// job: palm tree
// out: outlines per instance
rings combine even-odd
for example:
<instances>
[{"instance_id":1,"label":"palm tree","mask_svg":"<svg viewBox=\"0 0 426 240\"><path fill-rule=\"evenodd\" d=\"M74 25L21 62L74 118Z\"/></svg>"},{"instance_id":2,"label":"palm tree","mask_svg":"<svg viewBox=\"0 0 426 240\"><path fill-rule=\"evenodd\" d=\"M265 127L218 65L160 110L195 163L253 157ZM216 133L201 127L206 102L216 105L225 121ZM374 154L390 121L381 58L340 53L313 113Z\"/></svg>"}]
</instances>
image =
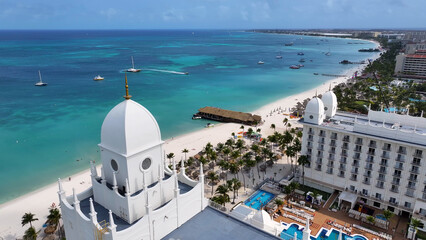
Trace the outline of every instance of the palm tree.
<instances>
[{"instance_id":1,"label":"palm tree","mask_svg":"<svg viewBox=\"0 0 426 240\"><path fill-rule=\"evenodd\" d=\"M275 204L279 205L277 206L282 206L284 203L282 200L277 198L276 200L275 198Z\"/></svg>"},{"instance_id":2,"label":"palm tree","mask_svg":"<svg viewBox=\"0 0 426 240\"><path fill-rule=\"evenodd\" d=\"M231 149L229 147L225 147L222 151L225 156L225 160L228 161L229 154L231 153Z\"/></svg>"},{"instance_id":3,"label":"palm tree","mask_svg":"<svg viewBox=\"0 0 426 240\"><path fill-rule=\"evenodd\" d=\"M225 204L225 203L230 201L230 196L229 198L228 192L230 189L228 184L221 184L223 185L219 185L216 190L216 193L220 194L220 197L216 200L219 200L220 204L226 205ZM214 198L211 199L214 200Z\"/></svg>"},{"instance_id":4,"label":"palm tree","mask_svg":"<svg viewBox=\"0 0 426 240\"><path fill-rule=\"evenodd\" d=\"M386 209L386 210L383 211L383 215L386 220L386 223L388 229L388 227L390 222L389 221L392 217L394 214L394 213Z\"/></svg>"},{"instance_id":5,"label":"palm tree","mask_svg":"<svg viewBox=\"0 0 426 240\"><path fill-rule=\"evenodd\" d=\"M25 213L22 217L21 222L22 226L24 226L29 223L31 228L33 227L32 224L33 220L34 221L40 220L38 218L34 218L35 214L33 214L29 212L30 213Z\"/></svg>"},{"instance_id":6,"label":"palm tree","mask_svg":"<svg viewBox=\"0 0 426 240\"><path fill-rule=\"evenodd\" d=\"M32 227L30 227L30 228L26 230L24 235L23 238L25 240L36 240L37 238L37 234L36 230Z\"/></svg>"},{"instance_id":7,"label":"palm tree","mask_svg":"<svg viewBox=\"0 0 426 240\"><path fill-rule=\"evenodd\" d=\"M275 128L276 128L275 124L271 124L270 129L271 127L274 131L275 133Z\"/></svg>"},{"instance_id":8,"label":"palm tree","mask_svg":"<svg viewBox=\"0 0 426 240\"><path fill-rule=\"evenodd\" d=\"M219 178L217 174L213 171L209 171L207 175L207 178L211 180L212 189L212 193L211 196L215 195L214 194L214 185L216 185L218 180L219 180Z\"/></svg>"},{"instance_id":9,"label":"palm tree","mask_svg":"<svg viewBox=\"0 0 426 240\"><path fill-rule=\"evenodd\" d=\"M412 234L412 239L416 239L415 238L417 231L418 227L420 227L422 223L421 222L420 220L413 218L411 218L410 225L413 227L414 231L413 236Z\"/></svg>"},{"instance_id":10,"label":"palm tree","mask_svg":"<svg viewBox=\"0 0 426 240\"><path fill-rule=\"evenodd\" d=\"M369 223L373 225L375 221L375 218L372 216L367 216L366 219Z\"/></svg>"},{"instance_id":11,"label":"palm tree","mask_svg":"<svg viewBox=\"0 0 426 240\"><path fill-rule=\"evenodd\" d=\"M284 118L283 122L286 127L286 131L287 130L287 126L288 120L287 118Z\"/></svg>"},{"instance_id":12,"label":"palm tree","mask_svg":"<svg viewBox=\"0 0 426 240\"><path fill-rule=\"evenodd\" d=\"M257 164L256 163L257 171L260 179L259 167L259 165L258 167L260 160L261 162L261 157L259 161L258 160L258 155L257 155L260 151L260 147L256 144L252 144L251 149L254 153L255 157L255 160Z\"/></svg>"},{"instance_id":13,"label":"palm tree","mask_svg":"<svg viewBox=\"0 0 426 240\"><path fill-rule=\"evenodd\" d=\"M232 204L236 204L235 203L236 194L241 187L242 184L241 183L238 179L234 178L232 180L228 180L227 183L230 188L233 192L233 199Z\"/></svg>"},{"instance_id":14,"label":"palm tree","mask_svg":"<svg viewBox=\"0 0 426 240\"><path fill-rule=\"evenodd\" d=\"M170 153L165 156L169 159L169 166L171 164L171 160L175 157L174 153Z\"/></svg>"},{"instance_id":15,"label":"palm tree","mask_svg":"<svg viewBox=\"0 0 426 240\"><path fill-rule=\"evenodd\" d=\"M221 160L218 164L220 167L222 172L221 175L222 175L224 171L229 169L229 163L227 161L223 160ZM225 174L225 181L227 181L227 174Z\"/></svg>"},{"instance_id":16,"label":"palm tree","mask_svg":"<svg viewBox=\"0 0 426 240\"><path fill-rule=\"evenodd\" d=\"M310 162L307 156L306 155L303 155L299 156L299 157L297 161L298 164L302 166L302 181L303 185L305 185L304 182L304 178L305 174L304 169L305 171L305 166L306 164L310 164Z\"/></svg>"},{"instance_id":17,"label":"palm tree","mask_svg":"<svg viewBox=\"0 0 426 240\"><path fill-rule=\"evenodd\" d=\"M312 203L315 204L316 204L316 201L320 194L316 191L313 191L311 195L312 199Z\"/></svg>"},{"instance_id":18,"label":"palm tree","mask_svg":"<svg viewBox=\"0 0 426 240\"><path fill-rule=\"evenodd\" d=\"M189 150L185 148L185 149L182 150L182 153L184 153L185 158L185 162L187 160L186 155L189 151Z\"/></svg>"},{"instance_id":19,"label":"palm tree","mask_svg":"<svg viewBox=\"0 0 426 240\"><path fill-rule=\"evenodd\" d=\"M240 130L241 128L244 134L244 132L245 126L243 125L241 125Z\"/></svg>"}]
</instances>

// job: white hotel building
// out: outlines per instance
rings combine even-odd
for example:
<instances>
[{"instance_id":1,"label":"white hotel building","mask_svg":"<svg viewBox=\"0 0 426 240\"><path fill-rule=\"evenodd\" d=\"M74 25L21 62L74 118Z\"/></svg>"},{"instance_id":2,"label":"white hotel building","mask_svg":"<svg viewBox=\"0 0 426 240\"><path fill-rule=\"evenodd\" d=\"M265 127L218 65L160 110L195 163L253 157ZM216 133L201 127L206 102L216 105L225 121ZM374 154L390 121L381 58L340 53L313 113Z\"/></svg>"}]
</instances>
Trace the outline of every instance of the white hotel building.
<instances>
[{"instance_id":1,"label":"white hotel building","mask_svg":"<svg viewBox=\"0 0 426 240\"><path fill-rule=\"evenodd\" d=\"M347 113L336 112L337 106L336 96L331 91L324 94L321 99L314 97L307 105L304 119L299 122L303 125L303 135L302 154L307 155L310 160L309 166L305 167L305 183L329 192L337 190L342 192L341 196L350 196L339 198L339 202L351 199L350 203L353 208L356 203L363 203L373 207L390 210L397 214L409 217L410 215L423 221L426 227L426 119L422 117L416 117L369 110L368 115L358 115Z\"/></svg>"}]
</instances>

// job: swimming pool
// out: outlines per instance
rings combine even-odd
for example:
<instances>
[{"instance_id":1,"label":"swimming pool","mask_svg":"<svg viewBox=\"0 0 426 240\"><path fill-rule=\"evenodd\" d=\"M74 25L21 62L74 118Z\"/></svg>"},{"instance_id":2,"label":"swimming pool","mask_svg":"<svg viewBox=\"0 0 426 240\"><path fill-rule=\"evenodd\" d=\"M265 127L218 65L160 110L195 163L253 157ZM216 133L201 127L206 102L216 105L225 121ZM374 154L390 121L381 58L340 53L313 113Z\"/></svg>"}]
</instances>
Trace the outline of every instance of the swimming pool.
<instances>
[{"instance_id":1,"label":"swimming pool","mask_svg":"<svg viewBox=\"0 0 426 240\"><path fill-rule=\"evenodd\" d=\"M284 239L285 240L294 240L294 234L296 231L297 235L297 239L300 240L303 238L303 231L304 227L300 227L299 225L293 223L290 226L287 230L283 230L281 234L280 233L280 238ZM337 240L339 235L339 231L333 229L329 236L326 235L328 231L326 229L322 229L322 230L318 235L318 237L311 236L310 239L313 240ZM354 236L349 236L343 233L342 235L342 239L345 240L368 240L366 237L358 235Z\"/></svg>"},{"instance_id":2,"label":"swimming pool","mask_svg":"<svg viewBox=\"0 0 426 240\"><path fill-rule=\"evenodd\" d=\"M269 192L263 191L264 190L259 190L252 194L249 199L247 199L244 203L245 205L257 210L264 206L273 199L275 195Z\"/></svg>"},{"instance_id":3,"label":"swimming pool","mask_svg":"<svg viewBox=\"0 0 426 240\"><path fill-rule=\"evenodd\" d=\"M386 221L386 219L383 214L377 214L375 217L382 220Z\"/></svg>"}]
</instances>

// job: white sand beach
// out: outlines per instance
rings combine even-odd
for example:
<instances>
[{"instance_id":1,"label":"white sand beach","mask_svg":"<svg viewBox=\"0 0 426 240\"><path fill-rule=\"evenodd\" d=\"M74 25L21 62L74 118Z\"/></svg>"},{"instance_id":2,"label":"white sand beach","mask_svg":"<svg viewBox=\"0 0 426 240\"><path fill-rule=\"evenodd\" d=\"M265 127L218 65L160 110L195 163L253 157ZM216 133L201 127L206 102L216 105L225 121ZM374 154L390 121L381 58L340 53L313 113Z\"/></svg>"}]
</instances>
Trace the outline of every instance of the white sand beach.
<instances>
[{"instance_id":1,"label":"white sand beach","mask_svg":"<svg viewBox=\"0 0 426 240\"><path fill-rule=\"evenodd\" d=\"M54 202L58 206L57 185L58 184L54 183L41 189L18 198L4 204L0 205L0 239L15 239L21 237L28 227L21 227L21 218L24 213L29 212L33 213L38 220L33 223L37 230L41 229L42 225L46 220L49 206ZM224 142L230 137L232 132L239 133L241 124L228 123L224 124L218 124L211 128L207 128L166 140L164 145L164 149L166 153L174 152L176 161L184 157L182 150L186 148L189 152L187 156L192 156L200 151L210 141L214 146L219 142ZM316 93L321 94L329 90L329 88L346 81L346 78L342 77L327 81L319 86L301 93L286 97L266 105L259 109L251 112L262 116L265 121L259 128L261 128L261 133L265 136L272 134L274 130L270 128L271 124L276 124L276 130L282 132L285 128L282 122L285 116L281 113L275 112L270 116L266 116L276 108L287 109L286 113L288 113L288 109L296 105L298 101L302 102L305 98L312 98ZM63 179L63 185L67 195L72 194L72 187L79 193L91 186L91 182L89 170L74 175L69 179ZM365 65L359 65L347 72L349 77L356 70L361 70ZM297 120L290 120L291 126L297 126ZM281 161L285 161L284 157ZM90 169L88 164L87 169Z\"/></svg>"}]
</instances>

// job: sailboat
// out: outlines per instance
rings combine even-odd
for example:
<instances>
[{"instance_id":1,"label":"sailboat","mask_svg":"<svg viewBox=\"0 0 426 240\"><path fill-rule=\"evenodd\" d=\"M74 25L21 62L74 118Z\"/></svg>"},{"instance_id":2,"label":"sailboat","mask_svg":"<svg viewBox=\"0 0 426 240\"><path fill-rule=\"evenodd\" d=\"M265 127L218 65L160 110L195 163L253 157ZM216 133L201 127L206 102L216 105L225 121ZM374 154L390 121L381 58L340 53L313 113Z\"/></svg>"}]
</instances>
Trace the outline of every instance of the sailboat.
<instances>
[{"instance_id":1,"label":"sailboat","mask_svg":"<svg viewBox=\"0 0 426 240\"><path fill-rule=\"evenodd\" d=\"M282 59L283 58L281 54L281 51L277 56L276 54L276 59Z\"/></svg>"},{"instance_id":2,"label":"sailboat","mask_svg":"<svg viewBox=\"0 0 426 240\"><path fill-rule=\"evenodd\" d=\"M39 69L38 73L39 71L39 75L40 81L35 84L35 86L47 86L47 83L43 83L42 80L41 74Z\"/></svg>"},{"instance_id":3,"label":"sailboat","mask_svg":"<svg viewBox=\"0 0 426 240\"><path fill-rule=\"evenodd\" d=\"M142 70L140 69L135 69L134 66L134 61L133 56L131 57L132 63L132 68L127 69L126 71L129 72L139 72Z\"/></svg>"},{"instance_id":4,"label":"sailboat","mask_svg":"<svg viewBox=\"0 0 426 240\"><path fill-rule=\"evenodd\" d=\"M330 48L329 47L329 51L324 54L327 56L331 56Z\"/></svg>"}]
</instances>

